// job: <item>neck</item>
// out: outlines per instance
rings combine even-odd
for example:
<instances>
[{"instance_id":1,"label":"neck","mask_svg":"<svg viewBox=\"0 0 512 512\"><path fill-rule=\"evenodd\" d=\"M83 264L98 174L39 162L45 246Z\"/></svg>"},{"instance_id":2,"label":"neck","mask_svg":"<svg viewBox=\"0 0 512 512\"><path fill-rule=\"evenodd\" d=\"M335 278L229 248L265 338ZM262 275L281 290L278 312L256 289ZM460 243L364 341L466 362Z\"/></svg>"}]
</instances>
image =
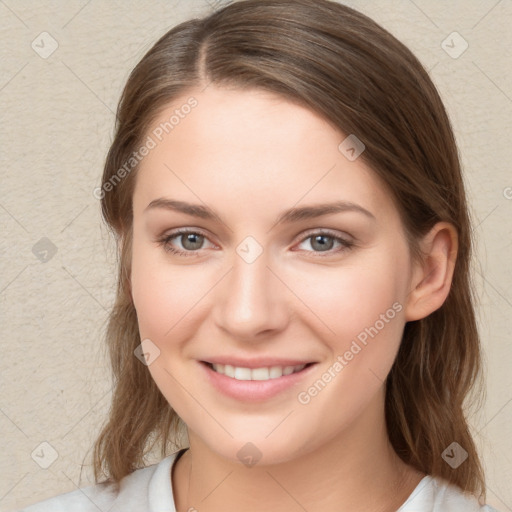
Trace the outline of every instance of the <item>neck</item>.
<instances>
[{"instance_id":1,"label":"neck","mask_svg":"<svg viewBox=\"0 0 512 512\"><path fill-rule=\"evenodd\" d=\"M178 512L198 511L205 512L222 510L226 512L243 510L249 512L268 510L288 512L292 509L319 510L338 510L356 512L394 512L400 507L425 475L405 464L396 454L390 445L384 422L383 395L376 397L379 408L372 404L353 424L327 442L306 452L302 451L288 461L279 464L246 466L240 463L235 463L214 452L189 430L190 449L185 452L175 465L172 478L175 503Z\"/></svg>"}]
</instances>

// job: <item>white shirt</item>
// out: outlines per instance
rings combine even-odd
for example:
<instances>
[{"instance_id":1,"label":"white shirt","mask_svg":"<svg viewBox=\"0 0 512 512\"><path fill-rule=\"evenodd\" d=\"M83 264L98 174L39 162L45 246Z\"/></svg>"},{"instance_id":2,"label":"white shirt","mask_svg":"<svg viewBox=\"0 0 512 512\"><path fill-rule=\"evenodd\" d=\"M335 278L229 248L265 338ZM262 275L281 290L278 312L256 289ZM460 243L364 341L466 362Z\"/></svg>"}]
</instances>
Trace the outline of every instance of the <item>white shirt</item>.
<instances>
[{"instance_id":1,"label":"white shirt","mask_svg":"<svg viewBox=\"0 0 512 512\"><path fill-rule=\"evenodd\" d=\"M100 511L117 512L176 512L171 483L171 470L177 456L187 449L182 449L165 458L157 464L136 470L121 481L119 493L116 497L106 484L99 484L72 491L40 502L22 509L18 512L96 512ZM498 512L489 505L480 506L475 498L467 497L457 488L440 479L425 476L397 512Z\"/></svg>"}]
</instances>

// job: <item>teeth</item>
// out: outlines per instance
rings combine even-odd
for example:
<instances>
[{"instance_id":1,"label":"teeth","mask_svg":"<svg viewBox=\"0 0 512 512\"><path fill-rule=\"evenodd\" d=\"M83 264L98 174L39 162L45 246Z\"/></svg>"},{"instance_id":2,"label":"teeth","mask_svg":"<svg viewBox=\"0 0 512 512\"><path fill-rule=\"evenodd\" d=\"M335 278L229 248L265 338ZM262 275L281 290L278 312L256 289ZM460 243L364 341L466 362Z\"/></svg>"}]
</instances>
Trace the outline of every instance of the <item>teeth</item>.
<instances>
[{"instance_id":1,"label":"teeth","mask_svg":"<svg viewBox=\"0 0 512 512\"><path fill-rule=\"evenodd\" d=\"M257 368L253 369L240 367L235 367L230 365L212 364L213 368L216 372L238 380L258 380L263 381L277 378L301 371L306 366L305 364L294 366L287 366L283 367L279 366Z\"/></svg>"}]
</instances>

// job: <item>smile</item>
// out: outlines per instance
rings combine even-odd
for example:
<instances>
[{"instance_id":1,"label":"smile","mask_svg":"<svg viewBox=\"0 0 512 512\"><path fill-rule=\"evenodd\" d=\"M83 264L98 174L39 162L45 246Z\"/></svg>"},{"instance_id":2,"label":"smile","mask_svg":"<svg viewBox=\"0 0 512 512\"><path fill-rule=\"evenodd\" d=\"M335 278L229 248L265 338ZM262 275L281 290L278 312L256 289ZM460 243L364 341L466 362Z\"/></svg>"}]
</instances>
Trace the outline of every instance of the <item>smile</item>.
<instances>
[{"instance_id":1,"label":"smile","mask_svg":"<svg viewBox=\"0 0 512 512\"><path fill-rule=\"evenodd\" d=\"M272 366L252 368L235 366L227 364L211 363L202 360L199 365L204 375L213 388L222 394L240 401L257 403L268 400L298 386L309 376L314 372L318 364L314 362L291 366Z\"/></svg>"},{"instance_id":2,"label":"smile","mask_svg":"<svg viewBox=\"0 0 512 512\"><path fill-rule=\"evenodd\" d=\"M302 371L308 365L304 364L293 366L277 366L254 368L236 367L231 365L213 364L208 364L215 372L237 380L253 380L264 381L278 378Z\"/></svg>"}]
</instances>

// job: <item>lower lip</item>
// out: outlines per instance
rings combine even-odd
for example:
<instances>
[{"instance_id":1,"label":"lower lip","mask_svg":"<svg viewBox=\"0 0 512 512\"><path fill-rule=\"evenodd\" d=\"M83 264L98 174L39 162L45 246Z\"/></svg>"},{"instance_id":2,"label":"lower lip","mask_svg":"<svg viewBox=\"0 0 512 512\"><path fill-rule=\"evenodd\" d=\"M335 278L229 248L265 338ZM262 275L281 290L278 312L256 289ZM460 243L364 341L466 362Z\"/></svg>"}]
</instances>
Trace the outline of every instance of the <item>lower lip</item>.
<instances>
[{"instance_id":1,"label":"lower lip","mask_svg":"<svg viewBox=\"0 0 512 512\"><path fill-rule=\"evenodd\" d=\"M219 373L215 371L203 362L199 363L206 373L207 377L213 386L222 393L235 399L247 402L259 402L267 400L288 389L299 383L313 371L317 363L312 364L299 372L293 373L289 375L284 375L278 378L262 381L254 380L238 380Z\"/></svg>"}]
</instances>

